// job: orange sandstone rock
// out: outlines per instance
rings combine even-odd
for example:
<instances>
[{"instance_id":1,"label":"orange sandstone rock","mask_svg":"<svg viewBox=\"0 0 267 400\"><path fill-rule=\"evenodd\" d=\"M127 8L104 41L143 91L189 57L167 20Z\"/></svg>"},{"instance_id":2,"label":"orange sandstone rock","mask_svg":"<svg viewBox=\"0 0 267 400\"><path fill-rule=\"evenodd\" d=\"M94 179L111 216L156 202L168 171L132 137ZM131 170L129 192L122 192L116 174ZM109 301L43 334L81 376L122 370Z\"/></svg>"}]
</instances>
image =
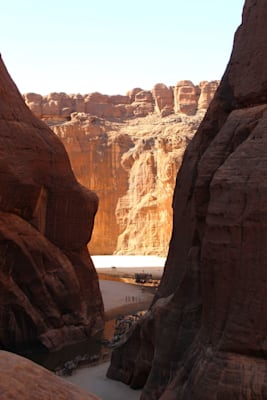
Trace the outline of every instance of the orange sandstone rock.
<instances>
[{"instance_id":1,"label":"orange sandstone rock","mask_svg":"<svg viewBox=\"0 0 267 400\"><path fill-rule=\"evenodd\" d=\"M173 89L169 88L165 85L161 83L159 83L154 86L152 90L152 93L155 99L155 110L160 113L163 117L168 115L174 112L174 104Z\"/></svg>"},{"instance_id":2,"label":"orange sandstone rock","mask_svg":"<svg viewBox=\"0 0 267 400\"><path fill-rule=\"evenodd\" d=\"M198 88L194 86L192 82L188 80L184 80L186 81L181 81L177 83L174 89L174 94L175 112L178 113L183 113L187 115L194 115L196 112L198 105L199 92Z\"/></svg>"},{"instance_id":3,"label":"orange sandstone rock","mask_svg":"<svg viewBox=\"0 0 267 400\"><path fill-rule=\"evenodd\" d=\"M207 110L211 101L212 100L220 82L218 81L209 81L211 82L205 81L199 82L200 94L198 101L198 109L203 109Z\"/></svg>"}]
</instances>

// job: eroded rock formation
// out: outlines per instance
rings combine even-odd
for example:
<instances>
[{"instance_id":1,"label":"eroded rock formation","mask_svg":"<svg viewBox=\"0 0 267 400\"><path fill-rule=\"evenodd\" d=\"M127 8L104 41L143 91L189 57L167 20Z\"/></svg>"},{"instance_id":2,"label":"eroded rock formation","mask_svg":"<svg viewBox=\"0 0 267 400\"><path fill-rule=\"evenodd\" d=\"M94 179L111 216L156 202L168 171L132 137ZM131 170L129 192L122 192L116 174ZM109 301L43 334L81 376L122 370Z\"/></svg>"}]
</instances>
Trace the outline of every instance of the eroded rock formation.
<instances>
[{"instance_id":1,"label":"eroded rock formation","mask_svg":"<svg viewBox=\"0 0 267 400\"><path fill-rule=\"evenodd\" d=\"M100 203L90 247L91 252L95 254L155 254L166 256L170 238L172 222L171 200L176 176L186 146L195 132L218 85L218 81L210 82L201 82L197 87L190 81L182 81L174 88L161 84L155 85L151 92L136 87L125 96L109 96L96 93L84 96L53 93L44 97L34 94L26 94L25 99L27 104L37 115L48 123L64 144L69 155L72 167L79 182L95 191L100 199Z\"/></svg>"},{"instance_id":2,"label":"eroded rock formation","mask_svg":"<svg viewBox=\"0 0 267 400\"><path fill-rule=\"evenodd\" d=\"M49 400L53 399L84 400L96 400L99 398L94 395L84 391L77 386L70 383L56 376L44 368L37 365L32 362L14 354L3 351L0 351L0 374L1 378L0 383L0 388L1 400L9 400L13 399L26 400Z\"/></svg>"},{"instance_id":3,"label":"eroded rock formation","mask_svg":"<svg viewBox=\"0 0 267 400\"><path fill-rule=\"evenodd\" d=\"M117 205L118 199L127 193L128 179L127 173L121 166L121 161L122 155L126 152L134 145L132 140L129 135L124 134L119 124L115 125L105 120L85 114L78 113L73 115L71 121L64 124L57 125L53 127L54 131L64 144L67 151L70 157L72 167L78 180L87 187L93 188L100 199L98 212L95 220L93 237L90 243L90 249L95 254L111 254L116 250L118 237L120 233L120 227L117 222L115 213Z\"/></svg>"},{"instance_id":4,"label":"eroded rock formation","mask_svg":"<svg viewBox=\"0 0 267 400\"><path fill-rule=\"evenodd\" d=\"M77 94L55 93L51 93L45 96L34 93L28 93L24 95L25 102L34 113L41 119L45 120L50 124L68 121L73 112L84 113L107 119L115 119L139 117L144 117L154 112L162 116L166 116L173 113L182 113L186 115L195 115L198 109L204 109L206 110L218 86L219 81L202 81L198 85L194 85L191 81L186 80L177 82L176 87L168 87L162 83L156 84L151 91L144 90L140 88L134 88L125 95L115 95L111 96L102 94L97 92L84 95Z\"/></svg>"},{"instance_id":5,"label":"eroded rock formation","mask_svg":"<svg viewBox=\"0 0 267 400\"><path fill-rule=\"evenodd\" d=\"M54 349L79 340L84 340L103 328L103 306L96 273L86 246L91 236L98 200L96 195L78 183L72 172L67 154L61 142L51 130L31 113L10 77L1 59L0 62L0 246L0 348L14 350L32 345L41 345L49 349Z\"/></svg>"},{"instance_id":6,"label":"eroded rock formation","mask_svg":"<svg viewBox=\"0 0 267 400\"><path fill-rule=\"evenodd\" d=\"M124 381L133 387L144 387L141 400L213 400L252 399L263 400L267 398L266 294L267 266L266 226L267 222L266 206L267 184L266 174L267 160L266 152L267 130L267 64L266 46L267 36L267 8L265 0L247 0L244 7L242 24L236 33L232 55L218 90L201 125L185 153L177 179L173 202L174 214L174 227L164 274L159 290L149 311L114 353L108 376Z\"/></svg>"},{"instance_id":7,"label":"eroded rock formation","mask_svg":"<svg viewBox=\"0 0 267 400\"><path fill-rule=\"evenodd\" d=\"M203 114L192 117L185 116L181 117L170 116L163 119L154 115L143 118L135 118L133 122L126 121L112 122L85 114L74 114L71 121L53 127L54 131L62 141L69 154L73 169L79 181L84 185L94 189L100 200L99 208L95 222L93 235L90 245L90 250L95 254L155 254L166 256L171 233L172 217L171 200L177 172L180 165L184 149L194 134L202 118ZM159 217L161 222L159 229Z\"/></svg>"}]
</instances>

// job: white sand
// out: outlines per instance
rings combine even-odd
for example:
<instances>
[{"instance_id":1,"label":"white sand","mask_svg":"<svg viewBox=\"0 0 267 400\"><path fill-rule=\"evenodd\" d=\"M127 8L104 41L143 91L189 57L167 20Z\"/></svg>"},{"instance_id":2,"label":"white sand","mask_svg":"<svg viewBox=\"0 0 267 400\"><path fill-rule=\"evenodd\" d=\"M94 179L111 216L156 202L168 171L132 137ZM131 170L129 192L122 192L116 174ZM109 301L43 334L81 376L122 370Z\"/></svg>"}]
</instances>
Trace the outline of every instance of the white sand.
<instances>
[{"instance_id":1,"label":"white sand","mask_svg":"<svg viewBox=\"0 0 267 400\"><path fill-rule=\"evenodd\" d=\"M141 390L132 390L126 385L120 382L109 379L106 376L106 372L110 363L105 363L94 367L79 369L72 374L74 375L64 378L69 381L90 392L98 396L103 400L137 400L140 398Z\"/></svg>"}]
</instances>

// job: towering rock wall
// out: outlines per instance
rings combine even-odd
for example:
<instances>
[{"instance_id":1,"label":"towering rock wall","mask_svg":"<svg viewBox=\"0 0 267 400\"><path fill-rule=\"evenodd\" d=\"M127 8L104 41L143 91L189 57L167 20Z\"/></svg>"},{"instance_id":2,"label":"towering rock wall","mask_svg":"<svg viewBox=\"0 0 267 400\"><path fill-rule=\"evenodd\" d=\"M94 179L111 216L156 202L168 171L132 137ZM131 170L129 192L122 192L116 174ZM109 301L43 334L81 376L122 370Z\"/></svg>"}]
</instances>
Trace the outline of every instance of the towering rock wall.
<instances>
[{"instance_id":1,"label":"towering rock wall","mask_svg":"<svg viewBox=\"0 0 267 400\"><path fill-rule=\"evenodd\" d=\"M266 314L267 246L266 230L267 218L266 208L267 182L266 176L267 106L266 76L267 8L265 0L247 0L244 7L242 24L236 33L232 55L218 90L201 125L185 153L177 179L173 202L174 214L174 227L163 278L158 292L149 311L114 353L108 375L136 387L144 386L141 400L170 400L174 399L193 400L223 400L242 399L263 400L267 398L267 383L266 341L267 323Z\"/></svg>"},{"instance_id":2,"label":"towering rock wall","mask_svg":"<svg viewBox=\"0 0 267 400\"><path fill-rule=\"evenodd\" d=\"M120 233L120 228L116 218L116 210L118 199L125 195L127 188L128 177L127 173L121 166L121 161L122 155L126 152L134 145L132 139L126 134L105 120L85 114L78 113L72 116L71 121L61 125L53 126L54 131L64 144L67 151L70 157L72 167L78 180L85 186L94 189L100 199L98 212L95 220L93 237L90 243L90 249L95 254L111 254L117 249L117 240Z\"/></svg>"},{"instance_id":3,"label":"towering rock wall","mask_svg":"<svg viewBox=\"0 0 267 400\"><path fill-rule=\"evenodd\" d=\"M0 62L0 249L0 348L16 349L32 345L41 345L49 349L55 349L70 343L88 338L103 327L103 306L96 273L86 246L91 236L98 200L95 194L78 184L72 172L67 154L61 142L51 130L31 113L10 77L1 59Z\"/></svg>"},{"instance_id":4,"label":"towering rock wall","mask_svg":"<svg viewBox=\"0 0 267 400\"><path fill-rule=\"evenodd\" d=\"M116 215L121 231L117 241L116 254L157 254L163 256L167 254L171 234L172 222L172 211L171 204L176 175L181 163L182 157L185 149L200 122L201 116L192 119L188 117L183 120L177 119L165 121L166 125L147 125L148 135L136 141L135 146L122 155L122 166L128 173L128 189L126 194L117 201Z\"/></svg>"},{"instance_id":5,"label":"towering rock wall","mask_svg":"<svg viewBox=\"0 0 267 400\"><path fill-rule=\"evenodd\" d=\"M97 192L100 202L90 249L95 254L155 254L166 256L171 233L172 219L171 201L176 175L186 146L195 132L218 85L218 81L202 82L196 87L189 81L182 81L173 88L169 88L162 84L155 85L151 92L136 87L125 96L109 96L96 93L84 96L53 93L44 97L34 94L25 94L26 102L33 112L48 123L64 144L69 155L73 170L79 182Z\"/></svg>"}]
</instances>

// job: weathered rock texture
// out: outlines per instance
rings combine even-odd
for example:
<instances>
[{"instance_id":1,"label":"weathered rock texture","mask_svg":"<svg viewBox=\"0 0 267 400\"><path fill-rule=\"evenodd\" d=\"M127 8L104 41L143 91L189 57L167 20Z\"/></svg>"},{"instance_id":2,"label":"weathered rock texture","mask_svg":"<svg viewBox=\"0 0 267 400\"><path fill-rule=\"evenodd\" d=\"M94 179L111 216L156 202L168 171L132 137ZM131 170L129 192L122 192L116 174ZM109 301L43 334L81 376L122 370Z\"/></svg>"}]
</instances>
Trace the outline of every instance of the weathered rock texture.
<instances>
[{"instance_id":1,"label":"weathered rock texture","mask_svg":"<svg viewBox=\"0 0 267 400\"><path fill-rule=\"evenodd\" d=\"M99 209L96 217L93 236L89 246L93 254L157 254L166 256L171 233L172 215L171 202L177 171L180 165L184 149L194 133L201 120L202 116L188 117L168 117L167 120L152 116L135 120L132 124L128 121L116 123L86 115L78 114L72 116L72 120L68 123L53 127L55 133L60 137L66 148L70 157L73 169L78 179L82 184L95 190L100 200ZM159 218L161 223L159 230Z\"/></svg>"},{"instance_id":2,"label":"weathered rock texture","mask_svg":"<svg viewBox=\"0 0 267 400\"><path fill-rule=\"evenodd\" d=\"M266 340L267 324L266 284L267 278L267 210L266 206L267 186L267 157L266 153L267 137L267 46L267 6L265 0L247 0L243 12L243 22L236 34L232 56L218 90L200 127L186 151L177 179L173 202L174 214L174 227L164 274L158 293L149 311L121 346L114 352L108 375L136 387L145 385L141 399L146 400L186 400L239 400L243 399L262 400L267 398L267 344Z\"/></svg>"},{"instance_id":3,"label":"weathered rock texture","mask_svg":"<svg viewBox=\"0 0 267 400\"><path fill-rule=\"evenodd\" d=\"M97 92L84 95L77 94L55 93L51 93L46 96L34 93L26 93L24 96L25 101L28 106L38 117L51 123L58 123L64 121L68 121L73 112L84 113L94 115L101 118L121 118L144 117L155 112L163 117L177 112L189 115L195 115L199 109L207 108L218 86L219 81L213 81L209 82L205 81L200 82L199 85L195 85L190 81L179 81L175 87L168 87L162 83L156 84L151 91L138 88L131 90L124 96L120 95L112 96L105 95Z\"/></svg>"},{"instance_id":4,"label":"weathered rock texture","mask_svg":"<svg viewBox=\"0 0 267 400\"><path fill-rule=\"evenodd\" d=\"M67 154L61 142L51 130L31 113L10 77L1 59L0 62L0 242L0 348L15 350L27 346L39 344L49 349L54 349L79 340L84 340L103 327L103 306L96 273L86 246L91 236L98 200L95 194L78 184L72 172Z\"/></svg>"},{"instance_id":5,"label":"weathered rock texture","mask_svg":"<svg viewBox=\"0 0 267 400\"><path fill-rule=\"evenodd\" d=\"M25 102L32 111L41 119L45 120L50 124L68 121L74 112L90 114L101 118L114 119L140 117L144 117L154 112L162 116L166 116L173 113L182 113L186 115L195 115L198 110L204 109L206 110L218 86L219 81L202 81L198 85L194 85L190 80L179 81L175 87L168 87L162 83L156 84L151 91L147 91L140 88L133 89L125 95L115 95L111 96L102 94L97 92L84 95L77 94L55 93L51 93L45 96L34 93L28 93L24 95Z\"/></svg>"},{"instance_id":6,"label":"weathered rock texture","mask_svg":"<svg viewBox=\"0 0 267 400\"><path fill-rule=\"evenodd\" d=\"M61 378L54 375L54 374L26 359L11 353L0 351L0 394L1 400L9 400L13 399L18 400L49 400L53 399L64 400L96 400L99 398L85 391Z\"/></svg>"},{"instance_id":7,"label":"weathered rock texture","mask_svg":"<svg viewBox=\"0 0 267 400\"><path fill-rule=\"evenodd\" d=\"M109 96L96 93L84 96L53 93L44 97L34 94L26 94L25 99L27 104L37 115L48 123L64 144L70 157L72 167L79 182L96 192L100 200L93 236L90 246L91 252L95 254L155 254L166 256L171 233L172 219L171 201L176 176L185 147L195 132L218 85L218 81L202 82L196 87L189 81L182 81L174 88L169 88L162 84L155 85L152 91L145 91L139 88L135 88L125 96ZM175 96L178 87L180 91L179 103ZM174 103L178 108L179 115L175 113Z\"/></svg>"}]
</instances>

